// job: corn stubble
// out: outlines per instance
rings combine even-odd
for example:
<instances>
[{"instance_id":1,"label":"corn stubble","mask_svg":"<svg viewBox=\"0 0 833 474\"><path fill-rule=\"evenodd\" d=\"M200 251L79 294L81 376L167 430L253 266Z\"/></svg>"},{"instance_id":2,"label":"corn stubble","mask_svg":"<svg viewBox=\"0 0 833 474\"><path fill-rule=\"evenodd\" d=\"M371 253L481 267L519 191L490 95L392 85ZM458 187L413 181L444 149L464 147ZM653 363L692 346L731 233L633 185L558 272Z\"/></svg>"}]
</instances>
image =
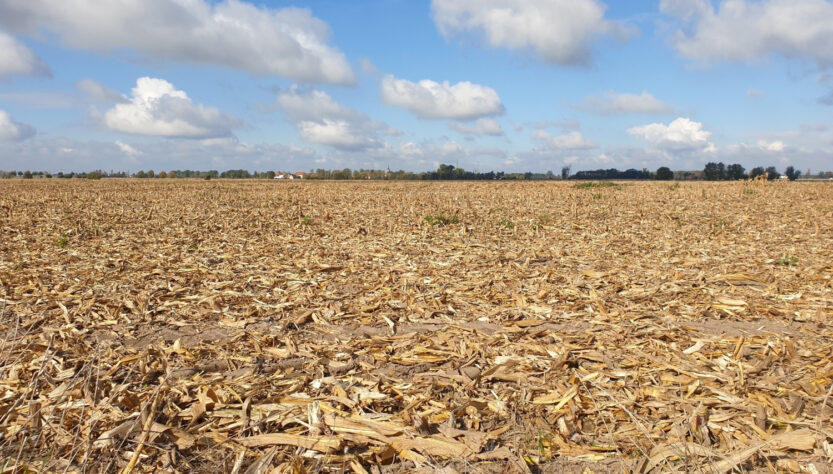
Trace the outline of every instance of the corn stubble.
<instances>
[{"instance_id":1,"label":"corn stubble","mask_svg":"<svg viewBox=\"0 0 833 474\"><path fill-rule=\"evenodd\" d=\"M283 183L244 181L7 181L0 181L0 470L59 472L378 472L445 469L449 472L649 471L816 470L833 460L832 352L833 188L825 183L685 183L672 191L662 183L635 183L587 190L564 183ZM426 216L455 216L443 225L431 225ZM796 265L777 264L787 254Z\"/></svg>"}]
</instances>

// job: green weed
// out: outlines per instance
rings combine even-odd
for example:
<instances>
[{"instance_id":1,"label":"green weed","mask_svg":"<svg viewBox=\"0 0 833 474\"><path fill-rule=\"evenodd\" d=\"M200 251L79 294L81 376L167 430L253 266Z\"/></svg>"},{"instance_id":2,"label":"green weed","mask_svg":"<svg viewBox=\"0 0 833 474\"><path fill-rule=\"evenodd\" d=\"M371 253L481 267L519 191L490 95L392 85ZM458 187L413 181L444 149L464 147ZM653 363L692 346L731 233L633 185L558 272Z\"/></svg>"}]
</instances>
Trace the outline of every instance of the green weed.
<instances>
[{"instance_id":1,"label":"green weed","mask_svg":"<svg viewBox=\"0 0 833 474\"><path fill-rule=\"evenodd\" d=\"M780 257L776 262L776 265L782 266L786 266L791 267L797 265L797 264L799 260L797 257L791 256Z\"/></svg>"},{"instance_id":2,"label":"green weed","mask_svg":"<svg viewBox=\"0 0 833 474\"><path fill-rule=\"evenodd\" d=\"M449 217L442 214L438 214L433 216L425 216L424 219L429 225L434 226L444 226L459 223L459 219L456 215Z\"/></svg>"}]
</instances>

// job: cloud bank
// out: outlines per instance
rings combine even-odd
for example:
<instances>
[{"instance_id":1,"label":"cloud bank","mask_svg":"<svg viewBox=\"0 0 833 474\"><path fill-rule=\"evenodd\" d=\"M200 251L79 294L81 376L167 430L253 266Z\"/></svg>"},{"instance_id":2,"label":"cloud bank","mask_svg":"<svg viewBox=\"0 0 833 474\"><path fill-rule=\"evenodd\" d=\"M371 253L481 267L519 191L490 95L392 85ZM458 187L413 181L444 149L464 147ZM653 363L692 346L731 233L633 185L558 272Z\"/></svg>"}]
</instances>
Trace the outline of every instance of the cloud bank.
<instances>
[{"instance_id":1,"label":"cloud bank","mask_svg":"<svg viewBox=\"0 0 833 474\"><path fill-rule=\"evenodd\" d=\"M154 61L161 59L232 68L260 75L281 75L300 82L350 84L355 81L354 73L344 54L329 44L330 30L326 23L312 15L308 9L296 8L274 9L256 6L236 0L209 2L205 0L124 0L116 2L91 2L87 0L8 0L0 3L0 25L8 30L35 36L44 31L55 34L66 46L76 49L106 53L121 49L132 50Z\"/></svg>"},{"instance_id":2,"label":"cloud bank","mask_svg":"<svg viewBox=\"0 0 833 474\"><path fill-rule=\"evenodd\" d=\"M674 44L681 55L689 59L700 62L727 61L750 62L775 54L790 58L811 60L823 67L833 67L833 21L833 2L825 0L766 0L758 1L736 0L723 0L716 9L708 0L661 0L660 9L663 13L675 17L685 24L675 33Z\"/></svg>"},{"instance_id":3,"label":"cloud bank","mask_svg":"<svg viewBox=\"0 0 833 474\"><path fill-rule=\"evenodd\" d=\"M48 66L28 47L13 37L1 31L0 32L0 78L16 75L43 76L51 76L51 72Z\"/></svg>"},{"instance_id":4,"label":"cloud bank","mask_svg":"<svg viewBox=\"0 0 833 474\"><path fill-rule=\"evenodd\" d=\"M23 140L32 136L35 134L35 129L27 124L16 122L12 118L7 112L0 110L0 141L4 141L6 142Z\"/></svg>"},{"instance_id":5,"label":"cloud bank","mask_svg":"<svg viewBox=\"0 0 833 474\"><path fill-rule=\"evenodd\" d=\"M579 64L587 62L593 42L599 37L611 33L616 35L625 34L624 29L604 19L605 6L602 2L594 0L433 0L431 6L433 19L443 37L449 38L466 33L473 33L484 38L488 46L522 52L532 51L546 62L557 64Z\"/></svg>"}]
</instances>

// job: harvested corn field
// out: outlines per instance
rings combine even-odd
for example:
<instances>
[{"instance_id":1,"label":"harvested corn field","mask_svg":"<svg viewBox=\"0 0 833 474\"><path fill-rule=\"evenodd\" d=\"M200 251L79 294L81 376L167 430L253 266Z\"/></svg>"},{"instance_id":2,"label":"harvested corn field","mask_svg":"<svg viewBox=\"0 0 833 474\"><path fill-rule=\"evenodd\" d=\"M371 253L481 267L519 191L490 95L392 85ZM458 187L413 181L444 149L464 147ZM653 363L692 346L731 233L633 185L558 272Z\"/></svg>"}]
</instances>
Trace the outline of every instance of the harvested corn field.
<instances>
[{"instance_id":1,"label":"harvested corn field","mask_svg":"<svg viewBox=\"0 0 833 474\"><path fill-rule=\"evenodd\" d=\"M34 181L0 181L0 451L4 470L56 472L423 472L703 471L825 471L833 458L833 329L833 187L827 183L622 183L612 186L576 186L572 183L229 182L178 180Z\"/></svg>"}]
</instances>

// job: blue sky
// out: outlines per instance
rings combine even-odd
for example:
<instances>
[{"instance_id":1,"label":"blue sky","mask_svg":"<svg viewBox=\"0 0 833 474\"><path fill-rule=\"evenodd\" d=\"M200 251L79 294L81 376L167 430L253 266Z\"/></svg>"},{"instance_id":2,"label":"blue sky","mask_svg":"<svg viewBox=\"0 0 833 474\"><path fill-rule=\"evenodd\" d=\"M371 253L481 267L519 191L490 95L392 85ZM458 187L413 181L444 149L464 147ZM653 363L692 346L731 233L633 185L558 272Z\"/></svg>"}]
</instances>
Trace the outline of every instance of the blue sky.
<instances>
[{"instance_id":1,"label":"blue sky","mask_svg":"<svg viewBox=\"0 0 833 474\"><path fill-rule=\"evenodd\" d=\"M124 0L96 3L79 0L0 0L0 169L88 170L191 169L308 170L318 168L380 168L429 170L444 162L475 170L538 171L611 167L699 169L708 161L819 170L833 170L833 0L676 0L604 2L600 0L333 0L296 3L284 1Z\"/></svg>"}]
</instances>

